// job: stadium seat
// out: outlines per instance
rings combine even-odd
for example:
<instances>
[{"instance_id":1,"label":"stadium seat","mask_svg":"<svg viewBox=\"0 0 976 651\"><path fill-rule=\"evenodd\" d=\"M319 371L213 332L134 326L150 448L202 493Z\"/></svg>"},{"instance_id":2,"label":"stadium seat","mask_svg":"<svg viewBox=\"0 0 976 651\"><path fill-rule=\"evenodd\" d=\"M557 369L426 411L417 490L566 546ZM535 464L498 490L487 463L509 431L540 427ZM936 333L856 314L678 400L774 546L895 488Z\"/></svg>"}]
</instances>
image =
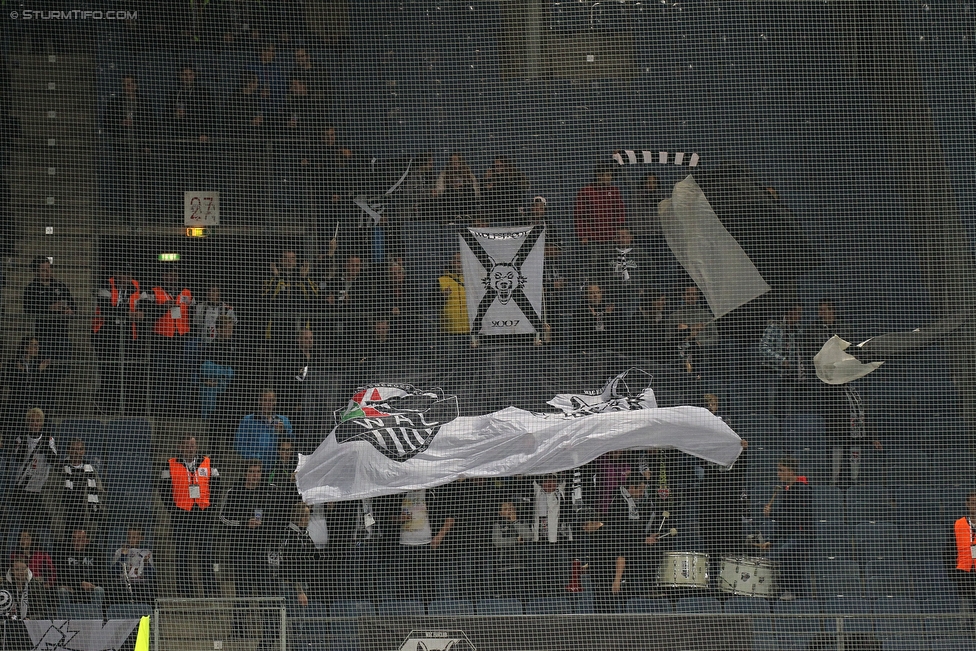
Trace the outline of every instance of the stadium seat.
<instances>
[{"instance_id":1,"label":"stadium seat","mask_svg":"<svg viewBox=\"0 0 976 651\"><path fill-rule=\"evenodd\" d=\"M727 615L748 615L750 619L750 628L753 640L752 651L772 651L778 648L778 642L775 635L773 624L770 614L770 606L768 600L742 596L733 596L726 601L723 607L723 612Z\"/></svg>"},{"instance_id":2,"label":"stadium seat","mask_svg":"<svg viewBox=\"0 0 976 651\"><path fill-rule=\"evenodd\" d=\"M809 642L812 638L823 630L820 618L810 616L820 614L820 607L818 602L808 599L797 599L792 601L774 601L772 606L777 636L780 641L780 647L784 649L806 649Z\"/></svg>"},{"instance_id":3,"label":"stadium seat","mask_svg":"<svg viewBox=\"0 0 976 651\"><path fill-rule=\"evenodd\" d=\"M524 614L529 615L541 615L574 614L576 611L576 605L573 599L565 597L543 597L527 599L523 604Z\"/></svg>"},{"instance_id":4,"label":"stadium seat","mask_svg":"<svg viewBox=\"0 0 976 651\"><path fill-rule=\"evenodd\" d=\"M146 616L152 615L153 609L152 604L138 603L132 604L114 604L107 607L106 614L106 619L137 619Z\"/></svg>"},{"instance_id":5,"label":"stadium seat","mask_svg":"<svg viewBox=\"0 0 976 651\"><path fill-rule=\"evenodd\" d=\"M686 597L680 597L675 601L674 610L675 613L721 613L722 609L721 603L715 597L699 596L690 596Z\"/></svg>"},{"instance_id":6,"label":"stadium seat","mask_svg":"<svg viewBox=\"0 0 976 651\"><path fill-rule=\"evenodd\" d=\"M518 599L510 598L500 598L498 599L485 599L479 600L476 604L476 610L478 615L523 615L523 609L522 604Z\"/></svg>"},{"instance_id":7,"label":"stadium seat","mask_svg":"<svg viewBox=\"0 0 976 651\"><path fill-rule=\"evenodd\" d=\"M814 516L817 520L834 523L841 523L845 521L844 500L843 492L835 486L819 484L814 484L812 489L813 491L813 500Z\"/></svg>"},{"instance_id":8,"label":"stadium seat","mask_svg":"<svg viewBox=\"0 0 976 651\"><path fill-rule=\"evenodd\" d=\"M935 638L930 640L930 647L931 651L976 651L976 640L968 637L950 637L946 638Z\"/></svg>"},{"instance_id":9,"label":"stadium seat","mask_svg":"<svg viewBox=\"0 0 976 651\"><path fill-rule=\"evenodd\" d=\"M886 637L882 636L882 651L930 651L929 637L917 635L907 635L905 636Z\"/></svg>"},{"instance_id":10,"label":"stadium seat","mask_svg":"<svg viewBox=\"0 0 976 651\"><path fill-rule=\"evenodd\" d=\"M331 621L331 631L333 638L333 649L350 650L359 648L359 624L357 619L346 619ZM376 611L372 602L359 600L341 600L333 603L331 610L331 617L335 618L358 618L376 616ZM330 622L322 622L318 624L311 623L313 629L325 624L320 630L326 630Z\"/></svg>"},{"instance_id":11,"label":"stadium seat","mask_svg":"<svg viewBox=\"0 0 976 651\"><path fill-rule=\"evenodd\" d=\"M819 414L811 413L800 413L787 416L784 420L783 428L785 443L788 449L794 453L805 448L825 448L825 427L823 419ZM801 474L805 474L806 468L801 466Z\"/></svg>"},{"instance_id":12,"label":"stadium seat","mask_svg":"<svg viewBox=\"0 0 976 651\"><path fill-rule=\"evenodd\" d=\"M876 599L886 597L914 597L914 591L909 571L903 565L886 561L872 560L865 565L865 578L866 596L870 599Z\"/></svg>"},{"instance_id":13,"label":"stadium seat","mask_svg":"<svg viewBox=\"0 0 976 651\"><path fill-rule=\"evenodd\" d=\"M887 493L882 487L870 485L856 485L847 490L846 501L847 523L854 525L861 522L890 522L892 518L892 510Z\"/></svg>"},{"instance_id":14,"label":"stadium seat","mask_svg":"<svg viewBox=\"0 0 976 651\"><path fill-rule=\"evenodd\" d=\"M838 619L842 620L843 631L854 632L873 632L872 601L858 597L829 597L820 601L821 611L824 615L824 627L827 632L836 632L841 630Z\"/></svg>"},{"instance_id":15,"label":"stadium seat","mask_svg":"<svg viewBox=\"0 0 976 651\"><path fill-rule=\"evenodd\" d=\"M816 540L813 549L813 560L854 560L854 550L850 528L842 522L831 522L817 521L816 526Z\"/></svg>"},{"instance_id":16,"label":"stadium seat","mask_svg":"<svg viewBox=\"0 0 976 651\"><path fill-rule=\"evenodd\" d=\"M924 635L925 630L924 621L918 617L919 611L919 603L914 599L902 597L876 599L873 604L873 613L880 616L874 619L875 632L882 637L887 637L907 635Z\"/></svg>"},{"instance_id":17,"label":"stadium seat","mask_svg":"<svg viewBox=\"0 0 976 651\"><path fill-rule=\"evenodd\" d=\"M290 634L299 648L330 648L326 643L332 638L333 630L329 605L325 603L312 601L305 607L297 610L297 616L288 617L291 628ZM343 645L349 647L357 643L357 631L355 622L336 622L337 647L342 648Z\"/></svg>"},{"instance_id":18,"label":"stadium seat","mask_svg":"<svg viewBox=\"0 0 976 651\"><path fill-rule=\"evenodd\" d=\"M899 536L898 528L893 524L885 522L861 522L854 526L853 534L855 555L855 560L864 565L871 561L879 560L901 564L904 559L904 552Z\"/></svg>"},{"instance_id":19,"label":"stadium seat","mask_svg":"<svg viewBox=\"0 0 976 651\"><path fill-rule=\"evenodd\" d=\"M377 615L381 616L396 617L423 617L426 613L423 601L413 600L404 600L396 599L380 601L376 606Z\"/></svg>"},{"instance_id":20,"label":"stadium seat","mask_svg":"<svg viewBox=\"0 0 976 651\"><path fill-rule=\"evenodd\" d=\"M110 440L114 444L114 440L106 437L106 426L102 421L93 419L64 419L57 428L56 443L59 453L67 453L68 443L73 438L80 438L85 444L86 456L97 464L102 464L101 473L105 474L104 459L104 443Z\"/></svg>"},{"instance_id":21,"label":"stadium seat","mask_svg":"<svg viewBox=\"0 0 976 651\"><path fill-rule=\"evenodd\" d=\"M838 597L861 597L864 593L864 588L861 579L860 567L856 562L848 560L827 560L814 563L813 566L816 594L822 599Z\"/></svg>"},{"instance_id":22,"label":"stadium seat","mask_svg":"<svg viewBox=\"0 0 976 651\"><path fill-rule=\"evenodd\" d=\"M652 599L644 598L633 598L627 601L625 608L628 614L665 614L672 613L673 609L670 600L663 598L656 598Z\"/></svg>"},{"instance_id":23,"label":"stadium seat","mask_svg":"<svg viewBox=\"0 0 976 651\"><path fill-rule=\"evenodd\" d=\"M57 619L103 619L103 614L101 608L93 605L76 603L70 604L62 604L57 608Z\"/></svg>"},{"instance_id":24,"label":"stadium seat","mask_svg":"<svg viewBox=\"0 0 976 651\"><path fill-rule=\"evenodd\" d=\"M445 600L437 600L430 602L427 609L430 616L454 616L475 615L475 604L469 600L447 599Z\"/></svg>"}]
</instances>

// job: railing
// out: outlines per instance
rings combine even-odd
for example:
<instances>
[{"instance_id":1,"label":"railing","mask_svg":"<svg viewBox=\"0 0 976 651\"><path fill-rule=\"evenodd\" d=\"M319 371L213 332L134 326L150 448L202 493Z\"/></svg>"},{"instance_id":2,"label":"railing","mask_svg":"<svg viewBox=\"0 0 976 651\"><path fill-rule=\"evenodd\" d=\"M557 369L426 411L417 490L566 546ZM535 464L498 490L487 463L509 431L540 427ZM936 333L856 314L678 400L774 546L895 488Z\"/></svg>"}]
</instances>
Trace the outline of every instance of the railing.
<instances>
[{"instance_id":1,"label":"railing","mask_svg":"<svg viewBox=\"0 0 976 651\"><path fill-rule=\"evenodd\" d=\"M211 648L229 651L253 647L260 639L265 648L382 651L394 649L532 649L539 651L592 648L639 649L654 648L655 639L675 649L744 649L801 648L828 651L856 651L860 649L880 649L884 639L965 641L976 646L976 624L972 613L671 613L649 614L543 614L521 615L516 612L487 614L429 615L376 611L370 602L339 602L330 606L312 603L308 607L286 606L281 598L248 599L163 599L158 601L153 622L154 651L184 651L188 649ZM253 618L266 629L254 633ZM239 643L225 646L224 640L239 639ZM756 599L756 605L766 606L766 602Z\"/></svg>"}]
</instances>

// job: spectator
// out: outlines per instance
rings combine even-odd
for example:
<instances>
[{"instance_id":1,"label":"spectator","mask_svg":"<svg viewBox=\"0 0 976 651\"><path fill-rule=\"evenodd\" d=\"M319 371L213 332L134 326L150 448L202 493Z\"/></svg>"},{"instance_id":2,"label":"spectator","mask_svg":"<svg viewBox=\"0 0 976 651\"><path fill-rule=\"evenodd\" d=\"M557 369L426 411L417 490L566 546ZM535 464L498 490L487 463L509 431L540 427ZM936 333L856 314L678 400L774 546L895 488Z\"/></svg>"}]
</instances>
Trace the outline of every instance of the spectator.
<instances>
[{"instance_id":1,"label":"spectator","mask_svg":"<svg viewBox=\"0 0 976 651\"><path fill-rule=\"evenodd\" d=\"M70 542L62 552L59 573L59 607L64 608L72 603L81 603L90 604L97 612L101 613L105 595L105 573L101 553L91 541L86 529L72 529Z\"/></svg>"},{"instance_id":2,"label":"spectator","mask_svg":"<svg viewBox=\"0 0 976 651\"><path fill-rule=\"evenodd\" d=\"M196 142L205 144L213 134L213 123L215 112L214 105L206 88L197 83L197 71L192 65L185 65L180 71L180 81L179 86L173 98L173 106L171 115L173 132L175 137L188 143Z\"/></svg>"},{"instance_id":3,"label":"spectator","mask_svg":"<svg viewBox=\"0 0 976 651\"><path fill-rule=\"evenodd\" d=\"M147 180L136 175L141 168L142 155L151 153L154 148L152 141L158 130L152 110L148 102L139 92L135 75L127 74L122 79L122 94L112 94L104 114L103 131L109 142L109 173L105 177L111 181L111 205L117 209L128 210L135 206L136 181L143 182Z\"/></svg>"},{"instance_id":4,"label":"spectator","mask_svg":"<svg viewBox=\"0 0 976 651\"><path fill-rule=\"evenodd\" d=\"M85 529L91 537L96 537L104 517L105 509L105 488L101 480L96 460L87 459L85 443L80 438L72 438L69 443L68 450L63 466L64 483L61 498L65 528L69 530Z\"/></svg>"},{"instance_id":5,"label":"spectator","mask_svg":"<svg viewBox=\"0 0 976 651\"><path fill-rule=\"evenodd\" d=\"M620 311L621 318L630 320L634 314L650 278L650 272L648 262L639 248L634 245L634 239L628 228L618 228L614 237L614 244L608 248L603 271L610 280L608 289Z\"/></svg>"},{"instance_id":6,"label":"spectator","mask_svg":"<svg viewBox=\"0 0 976 651\"><path fill-rule=\"evenodd\" d=\"M283 104L286 90L285 78L277 59L275 43L266 40L259 46L257 54L258 63L248 66L248 71L255 73L259 81L258 94L261 100L266 103L276 113L280 110Z\"/></svg>"},{"instance_id":7,"label":"spectator","mask_svg":"<svg viewBox=\"0 0 976 651\"><path fill-rule=\"evenodd\" d=\"M212 285L208 288L206 300L196 303L193 319L194 331L201 345L206 345L217 337L217 324L220 317L225 316L230 319L233 326L238 326L238 320L234 307L222 299L220 286Z\"/></svg>"},{"instance_id":8,"label":"spectator","mask_svg":"<svg viewBox=\"0 0 976 651\"><path fill-rule=\"evenodd\" d=\"M99 289L96 295L97 301L92 326L92 340L99 364L100 384L100 404L107 413L121 413L126 402L131 402L134 393L129 388L136 374L134 361L142 357L146 333L142 325L145 319L145 306L151 303L151 295L143 292L140 282L133 277L130 263L121 261L116 263L114 274L108 278L107 285Z\"/></svg>"},{"instance_id":9,"label":"spectator","mask_svg":"<svg viewBox=\"0 0 976 651\"><path fill-rule=\"evenodd\" d=\"M525 175L515 166L508 156L499 156L494 159L492 166L486 170L481 186L483 190L485 211L489 226L512 226L524 223L519 210L524 200L525 194L529 187L529 182Z\"/></svg>"},{"instance_id":10,"label":"spectator","mask_svg":"<svg viewBox=\"0 0 976 651\"><path fill-rule=\"evenodd\" d=\"M771 559L779 563L779 584L782 589L781 600L791 600L804 594L804 573L807 566L807 558L814 535L812 492L806 477L799 475L797 462L793 457L787 456L780 459L777 466L778 490L763 510L765 517L776 519L775 533L761 545Z\"/></svg>"},{"instance_id":11,"label":"spectator","mask_svg":"<svg viewBox=\"0 0 976 651\"><path fill-rule=\"evenodd\" d=\"M398 564L399 572L399 588L396 592L406 598L417 599L426 602L432 600L434 577L439 576L444 568L433 555L448 534L455 522L454 514L444 510L449 504L439 495L425 489L404 492L401 497Z\"/></svg>"},{"instance_id":12,"label":"spectator","mask_svg":"<svg viewBox=\"0 0 976 651\"><path fill-rule=\"evenodd\" d=\"M616 334L616 321L617 317L614 304L605 300L603 290L599 284L592 282L585 285L585 293L576 317L577 344L580 349L587 352L599 352L607 350Z\"/></svg>"},{"instance_id":13,"label":"spectator","mask_svg":"<svg viewBox=\"0 0 976 651\"><path fill-rule=\"evenodd\" d=\"M246 416L241 420L235 435L235 450L243 457L257 459L265 466L272 467L276 461L278 442L285 438L294 441L294 433L289 417L275 413L276 395L272 389L265 389L260 396L260 411Z\"/></svg>"},{"instance_id":14,"label":"spectator","mask_svg":"<svg viewBox=\"0 0 976 651\"><path fill-rule=\"evenodd\" d=\"M310 441L306 441L307 423L305 408L307 395L310 406L316 375L321 377L323 369L318 352L315 348L315 340L313 332L306 328L299 332L295 346L286 360L282 360L278 367L278 375L276 379L276 393L282 412L289 414L298 439L302 442L303 451L308 449Z\"/></svg>"},{"instance_id":15,"label":"spectator","mask_svg":"<svg viewBox=\"0 0 976 651\"><path fill-rule=\"evenodd\" d=\"M765 330L760 343L760 352L764 364L776 373L778 381L776 385L770 411L779 418L801 411L808 406L810 386L808 377L812 371L810 364L811 355L806 341L801 323L802 307L799 303L792 305L786 310L782 320L770 323Z\"/></svg>"},{"instance_id":16,"label":"spectator","mask_svg":"<svg viewBox=\"0 0 976 651\"><path fill-rule=\"evenodd\" d=\"M226 150L234 160L235 180L240 198L240 212L253 222L268 214L272 200L271 184L275 182L269 172L269 155L266 142L278 131L280 116L271 105L270 101L262 100L259 94L259 82L256 72L246 70L242 76L240 88L230 98L224 129L228 141Z\"/></svg>"},{"instance_id":17,"label":"spectator","mask_svg":"<svg viewBox=\"0 0 976 651\"><path fill-rule=\"evenodd\" d=\"M529 507L532 517L530 522L531 532L531 544L527 549L529 571L525 585L531 591L537 591L539 596L555 596L563 594L567 584L570 552L573 536L570 524L571 518L562 513L562 505L565 499L565 481L553 473L532 481L529 499Z\"/></svg>"},{"instance_id":18,"label":"spectator","mask_svg":"<svg viewBox=\"0 0 976 651\"><path fill-rule=\"evenodd\" d=\"M307 531L310 515L309 507L301 502L295 502L292 508L290 519L274 558L278 561L277 574L281 587L281 595L288 601L293 594L297 604L303 608L308 607L310 586L313 576L321 570L318 562L322 555L315 547Z\"/></svg>"},{"instance_id":19,"label":"spectator","mask_svg":"<svg viewBox=\"0 0 976 651\"><path fill-rule=\"evenodd\" d=\"M6 374L8 389L5 430L10 433L20 427L21 420L28 410L36 407L44 411L49 411L53 403L53 391L50 359L41 357L39 340L35 337L25 336L21 340L16 359L11 361Z\"/></svg>"},{"instance_id":20,"label":"spectator","mask_svg":"<svg viewBox=\"0 0 976 651\"><path fill-rule=\"evenodd\" d=\"M670 339L670 331L667 325L667 294L663 292L647 292L643 296L629 328L629 333L633 340L633 353L640 358L647 359L660 363L665 362L667 355L667 345Z\"/></svg>"},{"instance_id":21,"label":"spectator","mask_svg":"<svg viewBox=\"0 0 976 651\"><path fill-rule=\"evenodd\" d=\"M475 217L476 210L481 198L481 193L478 180L465 161L462 154L455 152L451 155L448 163L438 176L433 191L433 196L438 199L438 209L443 219L449 222Z\"/></svg>"},{"instance_id":22,"label":"spectator","mask_svg":"<svg viewBox=\"0 0 976 651\"><path fill-rule=\"evenodd\" d=\"M174 561L179 567L177 584L180 596L187 598L195 596L193 569L198 571L198 579L207 598L217 596L218 592L214 569L212 547L212 520L210 516L212 497L216 497L220 474L207 456L198 455L196 438L188 434L180 442L177 456L169 459L166 467L160 475L159 494L170 513L170 525L175 554Z\"/></svg>"},{"instance_id":23,"label":"spectator","mask_svg":"<svg viewBox=\"0 0 976 651\"><path fill-rule=\"evenodd\" d=\"M283 358L301 330L309 327L311 302L319 296L319 286L308 278L309 266L306 262L299 267L296 253L292 250L283 250L278 263L270 264L272 276L264 282L263 298L266 302L268 315L264 335L265 341L269 345L271 357L279 359Z\"/></svg>"},{"instance_id":24,"label":"spectator","mask_svg":"<svg viewBox=\"0 0 976 651\"><path fill-rule=\"evenodd\" d=\"M54 278L52 262L48 257L38 256L31 262L35 275L24 291L23 304L24 313L34 320L34 333L40 343L42 357L55 363L67 361L71 355L71 344L68 334L69 319L79 310L67 285Z\"/></svg>"},{"instance_id":25,"label":"spectator","mask_svg":"<svg viewBox=\"0 0 976 651\"><path fill-rule=\"evenodd\" d=\"M313 62L311 55L305 46L299 45L294 50L294 65L291 75L301 75L307 82L311 99L320 108L323 117L330 113L332 92L330 85L331 76L327 70Z\"/></svg>"},{"instance_id":26,"label":"spectator","mask_svg":"<svg viewBox=\"0 0 976 651\"><path fill-rule=\"evenodd\" d=\"M543 340L547 342L556 332L557 341L561 338L565 344L567 329L572 321L572 302L569 294L570 278L560 259L563 254L563 249L557 241L547 236L544 252L544 267L543 274L546 311L546 331L541 335ZM534 206L539 204L538 200Z\"/></svg>"},{"instance_id":27,"label":"spectator","mask_svg":"<svg viewBox=\"0 0 976 651\"><path fill-rule=\"evenodd\" d=\"M612 242L617 228L625 224L626 212L620 191L613 184L614 171L612 164L600 164L595 171L595 183L582 188L577 195L574 212L575 229L578 240L587 249L586 258L591 267L595 269L599 256L599 245Z\"/></svg>"},{"instance_id":28,"label":"spectator","mask_svg":"<svg viewBox=\"0 0 976 651\"><path fill-rule=\"evenodd\" d=\"M243 403L242 397L246 391L248 374L243 363L243 353L234 337L234 322L230 316L225 314L218 317L215 330L217 336L205 345L202 354L203 361L200 367L200 392L201 414L204 419L211 418L211 431L216 436L213 440L229 442L231 438L230 431L237 427L237 416Z\"/></svg>"},{"instance_id":29,"label":"spectator","mask_svg":"<svg viewBox=\"0 0 976 651\"><path fill-rule=\"evenodd\" d=\"M392 198L394 209L394 223L401 223L432 219L432 207L431 203L438 177L434 173L434 158L432 152L425 152L415 159L409 174Z\"/></svg>"},{"instance_id":30,"label":"spectator","mask_svg":"<svg viewBox=\"0 0 976 651\"><path fill-rule=\"evenodd\" d=\"M197 72L192 65L186 65L181 69L178 89L171 100L170 121L175 146L173 154L178 162L176 169L180 188L189 189L190 185L195 185L208 178L211 166L206 145L214 134L214 124L215 110L209 93L197 81Z\"/></svg>"},{"instance_id":31,"label":"spectator","mask_svg":"<svg viewBox=\"0 0 976 651\"><path fill-rule=\"evenodd\" d=\"M413 282L409 282L403 264L399 262L392 262L387 266L388 272L386 278L379 285L379 294L375 308L377 322L386 321L390 338L396 346L408 353L413 350L421 337L423 312L423 301L418 294L418 289Z\"/></svg>"},{"instance_id":32,"label":"spectator","mask_svg":"<svg viewBox=\"0 0 976 651\"><path fill-rule=\"evenodd\" d=\"M50 516L41 494L49 476L51 467L58 457L54 438L45 427L45 416L43 411L38 408L32 408L26 412L24 428L17 435L11 455L11 464L14 490L11 496L11 506L14 513L19 515L24 527L37 530L50 527Z\"/></svg>"},{"instance_id":33,"label":"spectator","mask_svg":"<svg viewBox=\"0 0 976 651\"><path fill-rule=\"evenodd\" d=\"M869 429L861 396L855 387L850 384L836 385L824 385L820 389L822 414L824 418L826 440L831 449L831 484L844 488L857 483L860 477L862 457L862 444L867 438L877 452L884 450L881 442L875 437L868 437ZM848 464L844 464L844 456L848 456Z\"/></svg>"},{"instance_id":34,"label":"spectator","mask_svg":"<svg viewBox=\"0 0 976 651\"><path fill-rule=\"evenodd\" d=\"M153 300L151 307L155 319L152 338L153 362L152 380L156 387L155 396L159 408L169 410L182 402L181 397L189 375L186 370L184 344L191 331L191 312L194 302L191 290L181 286L177 267L170 265L163 268L160 285L153 287Z\"/></svg>"},{"instance_id":35,"label":"spectator","mask_svg":"<svg viewBox=\"0 0 976 651\"><path fill-rule=\"evenodd\" d=\"M516 500L507 498L499 504L497 516L493 523L491 537L493 548L489 573L488 596L492 598L519 598L522 594L522 587L526 579L525 554L526 543L532 539L532 530L530 526L519 519Z\"/></svg>"},{"instance_id":36,"label":"spectator","mask_svg":"<svg viewBox=\"0 0 976 651\"><path fill-rule=\"evenodd\" d=\"M336 349L336 356L341 357L350 353L355 354L355 343L359 333L358 329L367 321L374 307L376 288L371 276L363 271L363 260L357 255L348 255L342 268L325 286L324 294L327 317L334 338L332 344Z\"/></svg>"},{"instance_id":37,"label":"spectator","mask_svg":"<svg viewBox=\"0 0 976 651\"><path fill-rule=\"evenodd\" d=\"M228 492L220 513L220 520L227 527L231 528L226 534L230 541L230 552L234 560L236 593L238 597L271 597L272 593L269 554L273 528L271 513L274 503L269 486L262 481L262 462L256 458L245 461L245 474L241 481ZM247 628L246 620L238 610L235 614L235 629L243 635ZM265 626L265 635L269 635L271 627Z\"/></svg>"},{"instance_id":38,"label":"spectator","mask_svg":"<svg viewBox=\"0 0 976 651\"><path fill-rule=\"evenodd\" d=\"M33 529L22 529L19 535L18 544L11 555L11 560L15 561L19 558L25 560L34 580L45 589L45 595L50 596L57 585L57 571L53 560L48 553L34 544L35 535ZM47 602L46 607L51 605Z\"/></svg>"},{"instance_id":39,"label":"spectator","mask_svg":"<svg viewBox=\"0 0 976 651\"><path fill-rule=\"evenodd\" d=\"M40 580L35 579L24 558L19 557L12 561L11 566L6 575L3 588L11 593L11 607L8 616L22 620L47 619L51 616L48 606L48 599L44 585ZM30 648L29 644L24 648Z\"/></svg>"},{"instance_id":40,"label":"spectator","mask_svg":"<svg viewBox=\"0 0 976 651\"><path fill-rule=\"evenodd\" d=\"M676 352L676 360L680 377L684 384L693 385L704 377L711 375L715 346L718 341L718 331L711 313L700 301L700 293L696 285L685 286L682 304L669 316L668 325L670 338L669 343ZM689 395L696 393L689 390Z\"/></svg>"},{"instance_id":41,"label":"spectator","mask_svg":"<svg viewBox=\"0 0 976 651\"><path fill-rule=\"evenodd\" d=\"M132 524L127 529L125 543L114 552L111 571L116 578L115 585L115 600L122 603L153 604L156 596L154 555L144 540L144 530L140 525Z\"/></svg>"},{"instance_id":42,"label":"spectator","mask_svg":"<svg viewBox=\"0 0 976 651\"><path fill-rule=\"evenodd\" d=\"M321 129L326 121L326 110L311 93L309 79L299 72L294 72L288 76L287 92L284 99L283 118L284 136L296 143L304 142Z\"/></svg>"},{"instance_id":43,"label":"spectator","mask_svg":"<svg viewBox=\"0 0 976 651\"><path fill-rule=\"evenodd\" d=\"M547 215L548 202L546 198L540 195L534 197L529 211L528 222L534 225L546 225L551 219Z\"/></svg>"},{"instance_id":44,"label":"spectator","mask_svg":"<svg viewBox=\"0 0 976 651\"><path fill-rule=\"evenodd\" d=\"M488 532L485 525L493 519L492 507L494 503L493 488L486 478L458 479L438 489L438 496L442 513L450 514L452 522L442 542L433 553L434 563L448 579L447 585L454 588L448 592L460 598L473 599L482 598L483 591L488 582L487 567L489 556L485 538Z\"/></svg>"},{"instance_id":45,"label":"spectator","mask_svg":"<svg viewBox=\"0 0 976 651\"><path fill-rule=\"evenodd\" d=\"M467 310L463 272L460 253L455 253L443 275L438 280L443 303L440 321L442 332L449 335L470 335L470 328ZM472 337L472 345L475 345L475 341Z\"/></svg>"}]
</instances>

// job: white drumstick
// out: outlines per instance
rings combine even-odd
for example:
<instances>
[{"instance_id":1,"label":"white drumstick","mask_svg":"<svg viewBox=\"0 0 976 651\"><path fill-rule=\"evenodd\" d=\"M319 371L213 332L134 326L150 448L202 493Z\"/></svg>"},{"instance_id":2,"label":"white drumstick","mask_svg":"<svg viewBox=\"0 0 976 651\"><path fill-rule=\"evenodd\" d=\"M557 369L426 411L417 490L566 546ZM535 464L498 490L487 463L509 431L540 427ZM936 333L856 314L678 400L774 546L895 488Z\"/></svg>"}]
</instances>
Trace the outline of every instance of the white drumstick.
<instances>
[{"instance_id":1,"label":"white drumstick","mask_svg":"<svg viewBox=\"0 0 976 651\"><path fill-rule=\"evenodd\" d=\"M670 515L669 511L663 511L662 514L662 519L660 524L656 533L660 533L661 530L665 521L669 516Z\"/></svg>"},{"instance_id":2,"label":"white drumstick","mask_svg":"<svg viewBox=\"0 0 976 651\"><path fill-rule=\"evenodd\" d=\"M658 540L660 540L666 537L670 536L677 535L678 531L676 528L671 528L668 532L663 535L659 536Z\"/></svg>"}]
</instances>

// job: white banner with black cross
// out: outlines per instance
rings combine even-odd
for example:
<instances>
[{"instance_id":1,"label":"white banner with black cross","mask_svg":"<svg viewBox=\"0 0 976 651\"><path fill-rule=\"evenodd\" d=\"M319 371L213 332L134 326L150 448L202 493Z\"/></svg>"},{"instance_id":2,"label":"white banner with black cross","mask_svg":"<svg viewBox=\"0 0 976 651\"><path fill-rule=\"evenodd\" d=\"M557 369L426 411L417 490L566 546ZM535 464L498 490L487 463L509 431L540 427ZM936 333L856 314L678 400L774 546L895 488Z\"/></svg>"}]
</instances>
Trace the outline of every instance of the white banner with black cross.
<instances>
[{"instance_id":1,"label":"white banner with black cross","mask_svg":"<svg viewBox=\"0 0 976 651\"><path fill-rule=\"evenodd\" d=\"M459 234L461 256L466 288L466 297L470 328L473 334L498 335L531 334L543 330L543 272L546 229L542 225L510 228L471 228L462 230Z\"/></svg>"}]
</instances>

